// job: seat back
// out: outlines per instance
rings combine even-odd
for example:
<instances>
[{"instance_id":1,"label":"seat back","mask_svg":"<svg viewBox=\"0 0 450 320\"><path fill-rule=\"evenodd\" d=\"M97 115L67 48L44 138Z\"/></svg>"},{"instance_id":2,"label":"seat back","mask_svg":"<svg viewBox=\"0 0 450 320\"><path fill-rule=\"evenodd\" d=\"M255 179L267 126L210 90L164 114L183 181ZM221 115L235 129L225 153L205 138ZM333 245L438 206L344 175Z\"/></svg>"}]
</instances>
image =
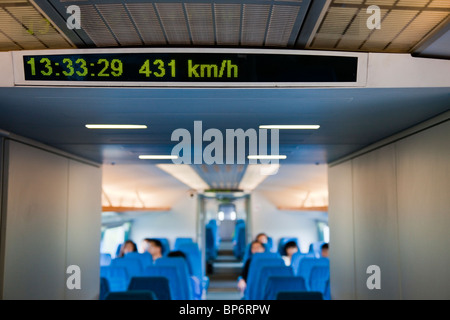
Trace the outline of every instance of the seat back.
<instances>
[{"instance_id":1,"label":"seat back","mask_svg":"<svg viewBox=\"0 0 450 320\"><path fill-rule=\"evenodd\" d=\"M309 252L308 253L312 254L314 257L319 258L321 257L321 248L324 243L325 245L325 242L323 241L318 241L310 244L309 248Z\"/></svg>"},{"instance_id":2,"label":"seat back","mask_svg":"<svg viewBox=\"0 0 450 320\"><path fill-rule=\"evenodd\" d=\"M180 257L164 257L156 260L154 265L163 267L168 266L174 266L177 270L180 281L178 284L183 291L183 293L187 300L193 300L193 290L187 263L184 258Z\"/></svg>"},{"instance_id":3,"label":"seat back","mask_svg":"<svg viewBox=\"0 0 450 320\"><path fill-rule=\"evenodd\" d=\"M329 268L329 259L327 258L318 258L320 259L314 258L306 257L302 259L301 260L298 267L297 276L303 277L305 280L307 289L310 290L309 285L309 281L311 273L312 268L316 266L324 266Z\"/></svg>"},{"instance_id":4,"label":"seat back","mask_svg":"<svg viewBox=\"0 0 450 320\"><path fill-rule=\"evenodd\" d=\"M302 259L306 257L313 258L314 258L314 254L308 253L309 254L300 253L302 252L297 252L292 256L291 265L290 265L294 272L294 275L297 276L298 274L299 265Z\"/></svg>"},{"instance_id":5,"label":"seat back","mask_svg":"<svg viewBox=\"0 0 450 320\"><path fill-rule=\"evenodd\" d=\"M124 257L122 258L117 258L112 260L111 265L112 266L118 266L125 267L130 278L135 276L139 276L141 275L143 270L141 261L137 258L129 257Z\"/></svg>"},{"instance_id":6,"label":"seat back","mask_svg":"<svg viewBox=\"0 0 450 320\"><path fill-rule=\"evenodd\" d=\"M169 280L165 277L153 276L151 277L132 277L128 289L128 291L140 290L153 291L156 296L158 300L171 300L171 293L169 284Z\"/></svg>"},{"instance_id":7,"label":"seat back","mask_svg":"<svg viewBox=\"0 0 450 320\"><path fill-rule=\"evenodd\" d=\"M126 268L122 266L115 266L112 265L100 267L100 277L105 277L108 281L109 287L109 291L111 292L126 291L129 283L129 276Z\"/></svg>"},{"instance_id":8,"label":"seat back","mask_svg":"<svg viewBox=\"0 0 450 320\"><path fill-rule=\"evenodd\" d=\"M307 291L306 288L304 279L300 277L284 276L270 276L267 281L266 286L264 290L264 295L263 300L275 300L279 292L288 292Z\"/></svg>"},{"instance_id":9,"label":"seat back","mask_svg":"<svg viewBox=\"0 0 450 320\"><path fill-rule=\"evenodd\" d=\"M208 261L212 261L216 259L217 257L218 252L218 248L216 244L216 239L214 233L213 227L207 225L205 229L206 247L206 260Z\"/></svg>"},{"instance_id":10,"label":"seat back","mask_svg":"<svg viewBox=\"0 0 450 320\"><path fill-rule=\"evenodd\" d=\"M285 266L284 261L278 256L270 254L264 253L259 253L252 256L250 263L247 278L247 286L244 294L244 298L248 300L255 296L256 284L259 280L260 272L261 268L265 266Z\"/></svg>"},{"instance_id":11,"label":"seat back","mask_svg":"<svg viewBox=\"0 0 450 320\"><path fill-rule=\"evenodd\" d=\"M236 226L235 233L236 239L234 244L233 251L234 254L237 259L242 259L244 255L246 246L246 229L245 224L240 224Z\"/></svg>"},{"instance_id":12,"label":"seat back","mask_svg":"<svg viewBox=\"0 0 450 320\"><path fill-rule=\"evenodd\" d=\"M100 277L100 287L99 300L105 300L106 295L110 292L109 283L106 277Z\"/></svg>"},{"instance_id":13,"label":"seat back","mask_svg":"<svg viewBox=\"0 0 450 320\"><path fill-rule=\"evenodd\" d=\"M194 242L192 238L187 238L179 237L181 238L176 238L174 246L174 250L179 250L179 248L181 244L192 243Z\"/></svg>"},{"instance_id":14,"label":"seat back","mask_svg":"<svg viewBox=\"0 0 450 320\"><path fill-rule=\"evenodd\" d=\"M313 266L311 270L309 281L309 287L310 291L314 291L321 292L324 296L326 289L328 279L329 281L330 275L330 270L328 266L320 265L316 266Z\"/></svg>"},{"instance_id":15,"label":"seat back","mask_svg":"<svg viewBox=\"0 0 450 320\"><path fill-rule=\"evenodd\" d=\"M298 291L285 292L281 291L276 295L276 300L323 300L323 295L319 292Z\"/></svg>"},{"instance_id":16,"label":"seat back","mask_svg":"<svg viewBox=\"0 0 450 320\"><path fill-rule=\"evenodd\" d=\"M259 300L263 299L264 295L264 291L267 283L268 278L272 276L294 276L292 268L286 266L276 265L269 265L271 266L263 265L260 270L258 279L255 284L255 289L253 293L254 295L253 297L249 297L250 300Z\"/></svg>"},{"instance_id":17,"label":"seat back","mask_svg":"<svg viewBox=\"0 0 450 320\"><path fill-rule=\"evenodd\" d=\"M133 291L111 292L105 297L105 300L158 300L154 292L147 290L133 290Z\"/></svg>"},{"instance_id":18,"label":"seat back","mask_svg":"<svg viewBox=\"0 0 450 320\"><path fill-rule=\"evenodd\" d=\"M100 266L108 266L110 265L112 260L111 255L112 254L106 253L101 253L100 256Z\"/></svg>"},{"instance_id":19,"label":"seat back","mask_svg":"<svg viewBox=\"0 0 450 320\"><path fill-rule=\"evenodd\" d=\"M201 252L198 247L197 243L192 243L188 244L181 244L179 250L183 252L186 256L188 267L190 274L195 276L201 279L203 276L202 257Z\"/></svg>"},{"instance_id":20,"label":"seat back","mask_svg":"<svg viewBox=\"0 0 450 320\"><path fill-rule=\"evenodd\" d=\"M168 279L171 293L172 297L172 300L185 300L189 298L185 293L180 285L180 277L176 267L174 266L157 266L155 265L147 267L144 271L143 276L150 277L164 277Z\"/></svg>"},{"instance_id":21,"label":"seat back","mask_svg":"<svg viewBox=\"0 0 450 320\"><path fill-rule=\"evenodd\" d=\"M141 253L137 252L131 252L126 254L125 254L124 258L126 259L130 259L130 258L139 260L141 264L141 268L142 268L141 272L148 266L152 265L153 264L153 260L151 254L148 252Z\"/></svg>"},{"instance_id":22,"label":"seat back","mask_svg":"<svg viewBox=\"0 0 450 320\"><path fill-rule=\"evenodd\" d=\"M328 279L326 283L324 295L324 300L331 300L331 296L330 283L330 279Z\"/></svg>"}]
</instances>

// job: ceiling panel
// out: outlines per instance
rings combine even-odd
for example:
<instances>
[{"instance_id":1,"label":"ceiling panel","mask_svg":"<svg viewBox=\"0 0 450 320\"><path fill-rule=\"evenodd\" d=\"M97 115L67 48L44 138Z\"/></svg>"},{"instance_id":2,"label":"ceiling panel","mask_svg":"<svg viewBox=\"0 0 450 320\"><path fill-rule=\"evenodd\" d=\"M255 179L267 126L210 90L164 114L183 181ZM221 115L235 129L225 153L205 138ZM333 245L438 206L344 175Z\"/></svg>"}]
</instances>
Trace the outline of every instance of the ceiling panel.
<instances>
[{"instance_id":1,"label":"ceiling panel","mask_svg":"<svg viewBox=\"0 0 450 320\"><path fill-rule=\"evenodd\" d=\"M402 53L413 52L415 47L433 33L446 25L446 21L450 16L450 1L416 0L332 0L327 8L323 9L323 20L317 19L317 31L311 36L306 48L311 49L338 50L378 52L391 52ZM379 29L369 29L366 22L373 13L366 10L371 5L377 5L380 9L381 25Z\"/></svg>"},{"instance_id":2,"label":"ceiling panel","mask_svg":"<svg viewBox=\"0 0 450 320\"><path fill-rule=\"evenodd\" d=\"M54 25L41 14L32 4L27 1L2 1L0 4L0 51L28 49L42 49L53 48L57 49L68 48L74 48L59 31L55 29Z\"/></svg>"},{"instance_id":3,"label":"ceiling panel","mask_svg":"<svg viewBox=\"0 0 450 320\"><path fill-rule=\"evenodd\" d=\"M132 18L137 29L142 38L144 45L158 45L167 43L164 33L162 29L160 21L157 15L153 4L149 3L132 3L130 4L126 4L126 7Z\"/></svg>"},{"instance_id":4,"label":"ceiling panel","mask_svg":"<svg viewBox=\"0 0 450 320\"><path fill-rule=\"evenodd\" d=\"M239 43L240 35L241 13L241 4L220 4L216 3L214 6L215 21L216 39L218 45L235 45Z\"/></svg>"},{"instance_id":5,"label":"ceiling panel","mask_svg":"<svg viewBox=\"0 0 450 320\"><path fill-rule=\"evenodd\" d=\"M214 31L213 16L212 5L203 3L186 3L185 6L188 23L192 38L192 43L195 45L206 45L210 46L214 45L215 40Z\"/></svg>"}]
</instances>

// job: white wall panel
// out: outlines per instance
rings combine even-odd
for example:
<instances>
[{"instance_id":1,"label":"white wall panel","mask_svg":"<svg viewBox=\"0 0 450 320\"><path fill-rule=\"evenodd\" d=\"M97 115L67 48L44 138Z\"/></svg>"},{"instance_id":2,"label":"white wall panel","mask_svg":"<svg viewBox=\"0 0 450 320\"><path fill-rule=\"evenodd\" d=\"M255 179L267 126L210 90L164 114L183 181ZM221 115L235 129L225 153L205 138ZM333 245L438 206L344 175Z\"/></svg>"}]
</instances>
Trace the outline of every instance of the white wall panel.
<instances>
[{"instance_id":1,"label":"white wall panel","mask_svg":"<svg viewBox=\"0 0 450 320\"><path fill-rule=\"evenodd\" d=\"M99 254L101 219L101 170L97 168L45 150L7 139L6 155L5 188L6 202L2 211L4 226L2 230L4 241L1 245L3 252L3 279L1 279L1 292L3 299L94 299L98 297L99 289ZM66 281L69 276L66 272L67 265L77 264L81 269L81 290L69 290L66 285Z\"/></svg>"},{"instance_id":2,"label":"white wall panel","mask_svg":"<svg viewBox=\"0 0 450 320\"><path fill-rule=\"evenodd\" d=\"M329 195L329 210L330 242L330 283L332 299L356 299L355 286L354 244L353 219L353 204L352 200L353 196L352 179L352 164L350 160L338 166L329 168L328 175L329 190L334 190Z\"/></svg>"},{"instance_id":3,"label":"white wall panel","mask_svg":"<svg viewBox=\"0 0 450 320\"><path fill-rule=\"evenodd\" d=\"M14 86L14 82L13 63L12 56L10 52L0 52L0 87L12 87Z\"/></svg>"},{"instance_id":4,"label":"white wall panel","mask_svg":"<svg viewBox=\"0 0 450 320\"><path fill-rule=\"evenodd\" d=\"M354 234L356 262L355 268L356 292L358 299L400 299L399 281L398 236L396 194L395 148L392 144L352 160L353 175ZM381 270L381 290L369 290L366 283L368 276L366 272L369 265L378 265Z\"/></svg>"},{"instance_id":5,"label":"white wall panel","mask_svg":"<svg viewBox=\"0 0 450 320\"><path fill-rule=\"evenodd\" d=\"M67 207L68 159L16 142L10 141L9 153L7 202L6 209L5 257L3 287L3 299L64 299L65 277Z\"/></svg>"},{"instance_id":6,"label":"white wall panel","mask_svg":"<svg viewBox=\"0 0 450 320\"><path fill-rule=\"evenodd\" d=\"M450 164L450 121L405 139L397 143L397 163L399 228L403 295L404 299L450 299Z\"/></svg>"},{"instance_id":7,"label":"white wall panel","mask_svg":"<svg viewBox=\"0 0 450 320\"><path fill-rule=\"evenodd\" d=\"M348 279L341 276L346 264L351 269L351 262L339 260L341 255L345 256L344 246L349 246L353 238L355 245L354 257L355 263L356 299L450 299L450 256L449 252L450 240L449 234L450 224L450 122L446 121L423 130L380 148L355 157L351 160L330 167L329 172L331 254L331 289L337 299L343 294L341 288L349 286ZM381 290L369 290L366 285L367 278L366 269L371 264L378 265L381 269ZM351 175L353 182L352 189L354 222L352 231L339 218L347 216L351 206L347 203L351 200L345 190L350 187L346 183ZM351 170L348 168L351 161Z\"/></svg>"},{"instance_id":8,"label":"white wall panel","mask_svg":"<svg viewBox=\"0 0 450 320\"><path fill-rule=\"evenodd\" d=\"M68 213L67 240L67 254L66 265L76 265L80 267L81 273L81 290L70 290L66 288L65 299L97 299L99 291L99 260L101 229L101 184L102 182L101 169L78 162L79 161L69 160Z\"/></svg>"}]
</instances>

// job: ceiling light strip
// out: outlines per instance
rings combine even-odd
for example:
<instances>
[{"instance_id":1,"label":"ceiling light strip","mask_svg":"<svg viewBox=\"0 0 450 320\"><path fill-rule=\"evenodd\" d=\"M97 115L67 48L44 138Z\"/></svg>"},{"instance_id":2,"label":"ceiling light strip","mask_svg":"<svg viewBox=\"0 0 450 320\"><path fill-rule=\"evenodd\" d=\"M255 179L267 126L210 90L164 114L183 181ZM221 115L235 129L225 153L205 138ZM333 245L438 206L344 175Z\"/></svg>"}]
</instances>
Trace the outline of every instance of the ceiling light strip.
<instances>
[{"instance_id":1,"label":"ceiling light strip","mask_svg":"<svg viewBox=\"0 0 450 320\"><path fill-rule=\"evenodd\" d=\"M260 125L259 128L262 129L285 129L304 130L312 130L319 129L320 127L320 125Z\"/></svg>"},{"instance_id":2,"label":"ceiling light strip","mask_svg":"<svg viewBox=\"0 0 450 320\"><path fill-rule=\"evenodd\" d=\"M89 129L147 129L147 126L145 125L140 125L120 124L86 124L85 127Z\"/></svg>"}]
</instances>

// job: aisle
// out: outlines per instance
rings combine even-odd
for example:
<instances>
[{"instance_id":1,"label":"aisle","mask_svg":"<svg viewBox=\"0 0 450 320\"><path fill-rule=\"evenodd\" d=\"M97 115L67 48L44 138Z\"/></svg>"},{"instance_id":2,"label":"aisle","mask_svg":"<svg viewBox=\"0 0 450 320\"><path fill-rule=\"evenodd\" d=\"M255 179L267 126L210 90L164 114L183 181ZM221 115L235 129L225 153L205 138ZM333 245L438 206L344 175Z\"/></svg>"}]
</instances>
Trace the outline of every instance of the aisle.
<instances>
[{"instance_id":1,"label":"aisle","mask_svg":"<svg viewBox=\"0 0 450 320\"><path fill-rule=\"evenodd\" d=\"M210 279L210 283L207 295L205 300L241 300L241 295L237 288L237 279L241 273L243 264L234 257L232 250L232 242L222 242L219 247L218 257L213 264L213 273L208 275Z\"/></svg>"}]
</instances>

